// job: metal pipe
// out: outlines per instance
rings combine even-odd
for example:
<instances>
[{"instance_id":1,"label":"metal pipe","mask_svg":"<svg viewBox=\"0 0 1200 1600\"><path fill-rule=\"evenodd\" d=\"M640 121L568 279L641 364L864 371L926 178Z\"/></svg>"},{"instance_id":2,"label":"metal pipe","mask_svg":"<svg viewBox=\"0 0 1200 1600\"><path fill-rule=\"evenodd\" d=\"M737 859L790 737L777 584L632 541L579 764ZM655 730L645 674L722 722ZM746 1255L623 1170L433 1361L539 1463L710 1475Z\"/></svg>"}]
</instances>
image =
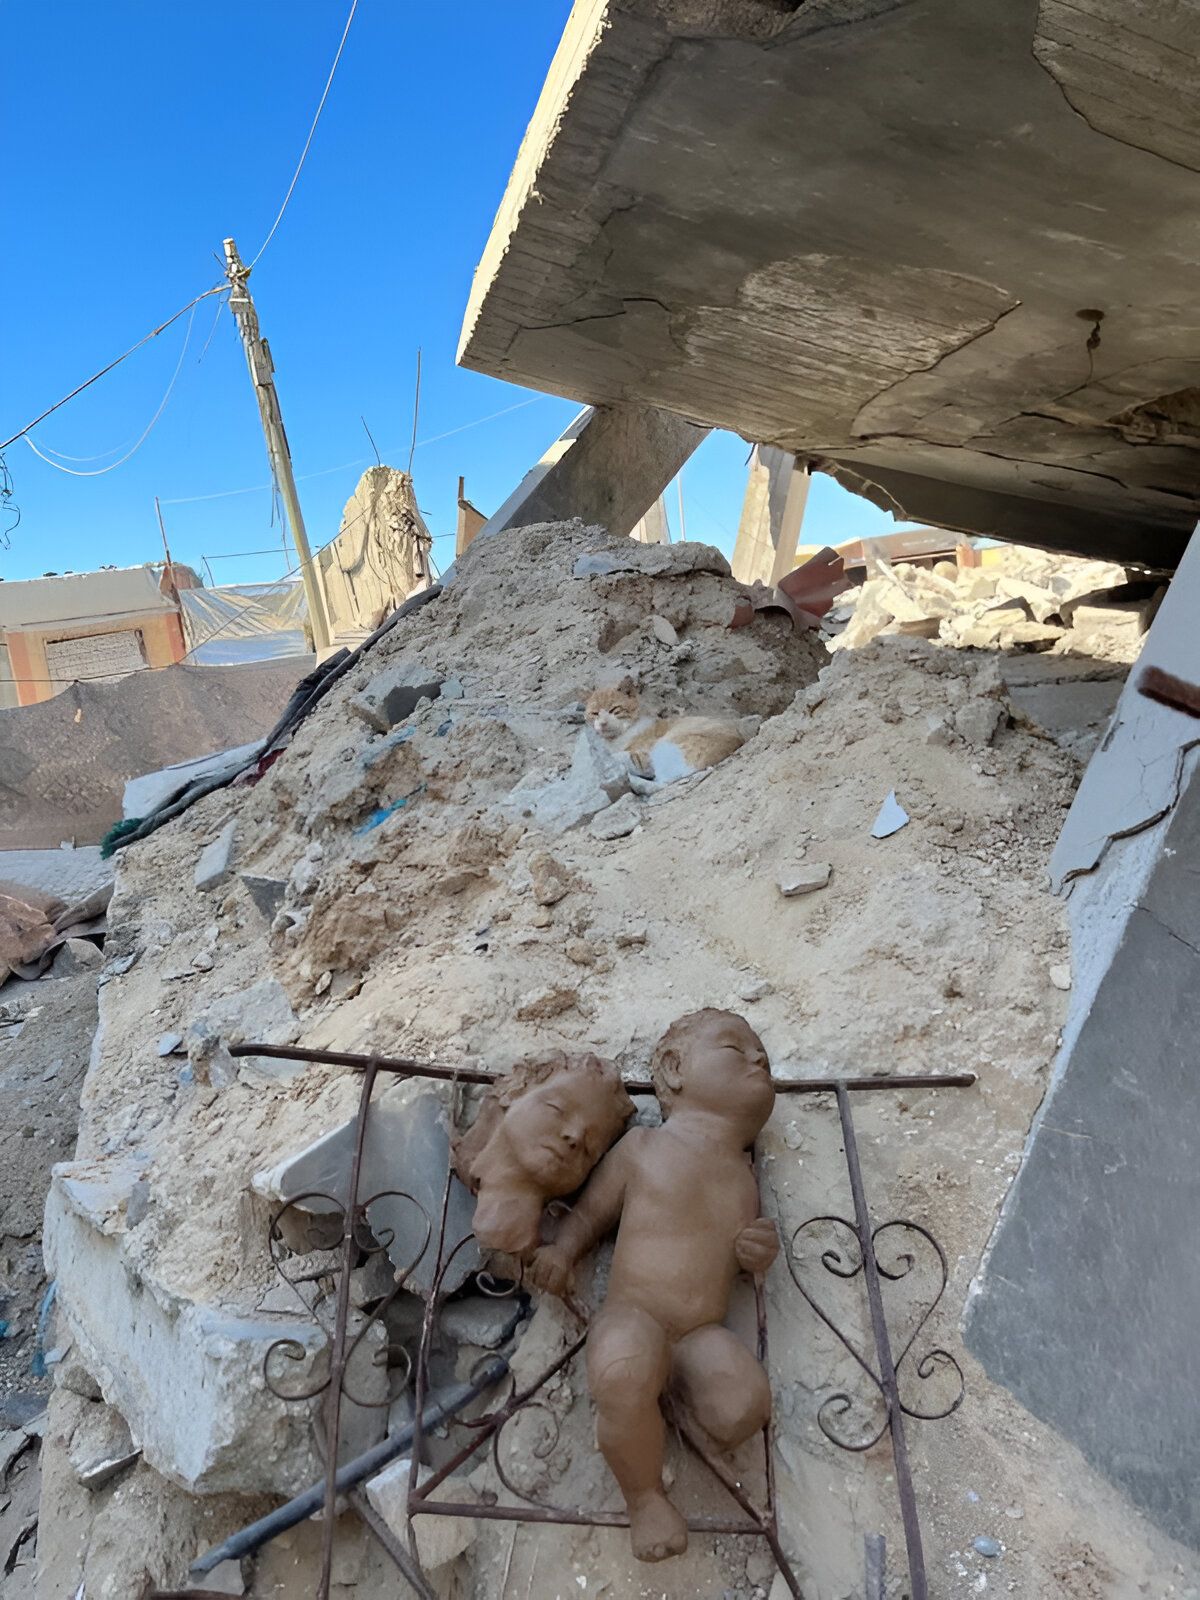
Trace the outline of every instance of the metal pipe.
<instances>
[{"instance_id":1,"label":"metal pipe","mask_svg":"<svg viewBox=\"0 0 1200 1600\"><path fill-rule=\"evenodd\" d=\"M357 1070L365 1070L372 1065L380 1071L453 1082L492 1085L501 1075L478 1069L462 1068L409 1058L392 1058L293 1046L272 1045L244 1042L227 1046L231 1056L260 1056L350 1067ZM918 1075L897 1075L879 1074L850 1078L829 1077L773 1080L776 1093L801 1093L890 1090L899 1089L969 1087L976 1083L977 1075L972 1072ZM624 1086L630 1095L655 1095L654 1085L646 1080L628 1080Z\"/></svg>"},{"instance_id":2,"label":"metal pipe","mask_svg":"<svg viewBox=\"0 0 1200 1600\"><path fill-rule=\"evenodd\" d=\"M318 1512L325 1503L325 1482L321 1481L195 1559L189 1573L196 1579L214 1570L221 1562L246 1556L273 1538ZM496 1355L476 1380L452 1387L428 1406L421 1419L422 1428L427 1431L458 1414L510 1371L507 1358ZM372 1476L411 1447L416 1429L415 1420L338 1469L335 1482L339 1495Z\"/></svg>"}]
</instances>

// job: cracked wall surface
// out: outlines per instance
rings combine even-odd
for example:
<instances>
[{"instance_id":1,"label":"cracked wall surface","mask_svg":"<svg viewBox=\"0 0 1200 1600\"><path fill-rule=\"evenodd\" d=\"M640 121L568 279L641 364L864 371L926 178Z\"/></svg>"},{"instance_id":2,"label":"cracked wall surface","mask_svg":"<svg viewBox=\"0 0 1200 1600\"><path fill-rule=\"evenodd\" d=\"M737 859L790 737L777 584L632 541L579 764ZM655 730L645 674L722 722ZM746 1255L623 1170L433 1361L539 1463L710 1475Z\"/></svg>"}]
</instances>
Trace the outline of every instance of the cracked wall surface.
<instances>
[{"instance_id":1,"label":"cracked wall surface","mask_svg":"<svg viewBox=\"0 0 1200 1600\"><path fill-rule=\"evenodd\" d=\"M469 367L591 403L648 403L798 454L899 513L949 526L1154 565L1174 565L1200 510L1200 443L1187 394L1200 386L1200 330L1192 286L1200 250L1200 183L1187 150L1200 140L1200 118L1185 91L1200 52L1194 0L1148 0L1128 11L1113 0L1012 0L1004 6L963 7L957 0L811 0L797 8L771 0L587 0L576 7L526 137L473 287L459 357Z\"/></svg>"}]
</instances>

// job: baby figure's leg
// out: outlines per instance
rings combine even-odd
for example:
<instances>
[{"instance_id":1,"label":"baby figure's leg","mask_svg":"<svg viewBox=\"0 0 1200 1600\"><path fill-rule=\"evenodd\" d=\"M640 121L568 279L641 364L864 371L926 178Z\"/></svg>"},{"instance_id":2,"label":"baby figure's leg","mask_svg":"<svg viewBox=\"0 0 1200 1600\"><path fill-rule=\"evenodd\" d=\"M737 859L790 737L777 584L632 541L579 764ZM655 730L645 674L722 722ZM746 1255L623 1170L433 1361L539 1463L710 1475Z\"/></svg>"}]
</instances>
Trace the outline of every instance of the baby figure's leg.
<instances>
[{"instance_id":1,"label":"baby figure's leg","mask_svg":"<svg viewBox=\"0 0 1200 1600\"><path fill-rule=\"evenodd\" d=\"M698 1328L679 1341L673 1352L672 1383L685 1407L720 1448L732 1450L765 1426L771 1411L770 1385L765 1370L736 1335L720 1324Z\"/></svg>"},{"instance_id":2,"label":"baby figure's leg","mask_svg":"<svg viewBox=\"0 0 1200 1600\"><path fill-rule=\"evenodd\" d=\"M633 1551L638 1560L657 1561L683 1552L687 1545L686 1523L664 1495L662 1484L665 1426L658 1402L671 1370L670 1343L660 1325L641 1309L608 1302L597 1315L589 1331L587 1347L588 1383L597 1414L597 1442L625 1498L630 1519Z\"/></svg>"}]
</instances>

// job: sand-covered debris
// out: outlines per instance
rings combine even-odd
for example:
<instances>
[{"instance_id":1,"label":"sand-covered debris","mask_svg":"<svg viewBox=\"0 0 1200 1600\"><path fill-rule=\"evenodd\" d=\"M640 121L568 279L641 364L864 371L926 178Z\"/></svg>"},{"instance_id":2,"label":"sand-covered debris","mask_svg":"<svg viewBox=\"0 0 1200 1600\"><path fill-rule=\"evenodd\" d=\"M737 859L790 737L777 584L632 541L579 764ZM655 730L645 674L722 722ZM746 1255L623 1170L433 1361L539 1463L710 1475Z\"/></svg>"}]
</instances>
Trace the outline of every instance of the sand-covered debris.
<instances>
[{"instance_id":1,"label":"sand-covered debris","mask_svg":"<svg viewBox=\"0 0 1200 1600\"><path fill-rule=\"evenodd\" d=\"M122 857L109 954L137 960L105 983L75 1175L116 1197L98 1225L120 1271L180 1317L198 1307L253 1323L269 1283L264 1204L252 1179L350 1115L358 1085L337 1068L237 1068L217 1035L269 1026L280 1039L505 1067L532 1048L588 1046L641 1075L656 1037L676 1015L707 1004L737 1008L760 1030L779 1076L973 1069L976 1089L882 1097L862 1107L862 1144L880 1214L912 1215L937 1227L951 1267L937 1335L957 1348L955 1322L1042 1093L1066 1002L1053 975L1066 959L1065 921L1046 889L1045 863L1078 777L1075 759L1013 718L995 659L900 636L826 658L816 638L771 619L728 630L739 591L720 556L702 546L639 547L574 522L475 542L444 595L406 620L331 694L257 786L216 793ZM983 1566L970 1541L1001 1527L1005 1581L1014 1593L1047 1595L1081 1548L1135 1585L1162 1571L1163 1550L1074 1455L971 1369L971 1403L915 1443L936 1594L974 1594ZM772 1360L784 1471L783 1532L818 1597L858 1592L863 1530L896 1527L887 1455L837 1456L814 1424L820 1397L839 1377L839 1360L780 1265L771 1278ZM643 798L624 796L617 836L591 823L550 838L504 811L514 788L567 770L589 688L631 672L650 708L761 718L757 733L717 770ZM564 1594L590 1572L607 1578L610 1600L652 1592L766 1594L770 1564L738 1540L702 1541L662 1584L632 1563L621 1530L556 1530L519 1540L487 1526L460 1560L459 1594ZM839 1135L825 1100L783 1098L761 1147L764 1201L788 1236L810 1214L847 1207ZM578 1372L548 1397L565 1453L543 1473L536 1450L516 1460L559 1500L611 1498ZM383 734L349 711L349 701L399 662L413 662L452 688ZM198 852L233 819L237 839L234 877L209 896L192 884ZM526 1365L561 1341L560 1311L543 1306L521 1350ZM181 1478L162 1433L151 1430L140 1471ZM893 790L910 821L886 840L870 836L880 806ZM780 893L781 872L820 866L825 886L800 896ZM67 1322L87 1327L68 1264L59 1286ZM223 1461L221 1483L253 1487L251 1454ZM157 1041L178 1032L186 1054L160 1056ZM1018 1523L1004 1509L1037 1494Z\"/></svg>"}]
</instances>

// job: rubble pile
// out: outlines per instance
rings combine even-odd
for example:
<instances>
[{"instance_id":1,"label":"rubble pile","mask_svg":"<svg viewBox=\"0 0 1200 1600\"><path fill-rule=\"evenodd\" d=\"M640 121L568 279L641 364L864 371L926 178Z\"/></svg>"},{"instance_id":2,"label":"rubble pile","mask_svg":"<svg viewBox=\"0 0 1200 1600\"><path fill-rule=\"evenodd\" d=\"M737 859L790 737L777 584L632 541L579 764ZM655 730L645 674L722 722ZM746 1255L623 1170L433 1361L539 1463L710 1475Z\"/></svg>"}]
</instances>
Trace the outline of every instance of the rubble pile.
<instances>
[{"instance_id":1,"label":"rubble pile","mask_svg":"<svg viewBox=\"0 0 1200 1600\"><path fill-rule=\"evenodd\" d=\"M700 545L641 546L571 522L474 542L443 595L401 622L321 704L258 783L213 793L121 857L77 1153L56 1171L47 1214L61 1360L47 1429L40 1582L46 1595L135 1593L145 1576L175 1586L199 1551L320 1475L306 1408L277 1400L262 1377L265 1353L281 1337L316 1350L331 1263L314 1247L296 1291L281 1292L267 1246L267 1222L280 1199L333 1180L359 1084L345 1069L229 1052L237 1040L422 1057L501 1071L532 1050L588 1047L640 1077L666 1024L704 1004L741 1010L761 1033L778 1077L973 1068L976 1089L863 1096L860 1137L878 1215L911 1215L936 1227L951 1278L933 1335L957 1348L954 1325L1045 1085L1064 1011L1065 919L1044 888L1045 862L1077 780L1078 761L1016 715L995 659L898 636L834 657L776 615L728 628L741 591L718 554ZM971 1541L1003 1534L1003 1575L1015 1593L1083 1595L1097 1571L1157 1582L1171 1558L1073 1454L972 1367L970 1404L911 1436L937 1593L974 1592L987 1565ZM768 1279L783 1537L816 1596L860 1592L863 1529L884 1529L901 1549L887 1449L840 1456L815 1424L819 1400L845 1379L844 1363L779 1264ZM765 1546L697 1535L685 1557L654 1573L634 1563L622 1529L423 1522L419 1546L439 1596L717 1594L765 1600L774 1571ZM630 793L611 751L583 726L581 702L594 685L633 674L647 709L735 715L753 736L719 768L643 796ZM519 1490L564 1505L613 1506L614 1488L596 1451L581 1369L570 1367L502 1434L501 1465ZM763 1203L787 1239L810 1214L849 1209L836 1120L826 1097L782 1096L761 1144ZM381 1124L404 1153L395 1185L440 1207L456 1090L413 1080L380 1092ZM480 1294L467 1256L445 1315L435 1381L462 1378L513 1329ZM265 1548L229 1588L254 1596L311 1592L319 1528L310 1522ZM351 1513L339 1521L333 1595L369 1600L395 1593L396 1573ZM520 1385L576 1337L570 1312L544 1299L522 1329L512 1362ZM343 1453L361 1451L390 1425L387 1406L346 1406ZM680 1457L678 1498L703 1514L727 1514L729 1502ZM414 1277L392 1316L387 1344L411 1346L428 1285ZM379 1515L399 1519L392 1468L366 1491ZM470 1472L455 1498L505 1492L487 1462ZM387 1268L351 1287L354 1317L381 1294ZM385 1378L366 1342L360 1387Z\"/></svg>"},{"instance_id":2,"label":"rubble pile","mask_svg":"<svg viewBox=\"0 0 1200 1600\"><path fill-rule=\"evenodd\" d=\"M831 644L833 650L857 647L884 633L927 638L955 648L1045 651L1126 664L1135 661L1164 589L1151 580L1131 579L1125 569L1114 564L1053 554L1028 547L1008 546L998 549L987 566L960 567L946 560L931 568L876 559L874 574L855 590L844 593L830 621L841 630Z\"/></svg>"}]
</instances>

